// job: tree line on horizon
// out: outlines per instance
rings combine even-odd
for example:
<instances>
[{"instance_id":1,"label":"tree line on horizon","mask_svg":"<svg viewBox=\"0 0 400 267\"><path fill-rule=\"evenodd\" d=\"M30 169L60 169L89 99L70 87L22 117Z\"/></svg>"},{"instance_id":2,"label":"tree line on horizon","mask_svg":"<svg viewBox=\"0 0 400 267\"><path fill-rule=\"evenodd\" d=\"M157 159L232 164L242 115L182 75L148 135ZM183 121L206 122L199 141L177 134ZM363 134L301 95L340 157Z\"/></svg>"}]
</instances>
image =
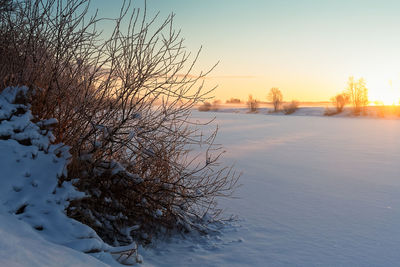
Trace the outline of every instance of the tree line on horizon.
<instances>
[{"instance_id":1,"label":"tree line on horizon","mask_svg":"<svg viewBox=\"0 0 400 267\"><path fill-rule=\"evenodd\" d=\"M286 116L293 113L297 110L299 106L299 102L297 100L293 100L287 104L283 105L284 101L283 100L283 95L280 89L276 87L274 87L269 90L267 97L267 100L272 104L273 108L273 110L268 111L271 113L283 112ZM254 113L258 112L259 105L259 101L258 100L253 98L250 94L247 103L249 110L250 113Z\"/></svg>"},{"instance_id":2,"label":"tree line on horizon","mask_svg":"<svg viewBox=\"0 0 400 267\"><path fill-rule=\"evenodd\" d=\"M283 94L279 88L274 87L270 89L270 90L267 96L267 100L273 105L273 110L270 111L270 113L274 113L282 111L287 115L294 113L298 109L299 103L297 100L293 100L285 105L283 105L284 101L283 100ZM257 113L261 102L255 98L253 98L252 94L249 94L247 102L245 102L237 98L231 98L225 102L228 104L241 104L245 103L248 107L249 113ZM197 107L199 111L214 111L218 110L220 105L222 102L219 100L215 100L212 102L205 101L201 106Z\"/></svg>"},{"instance_id":3,"label":"tree line on horizon","mask_svg":"<svg viewBox=\"0 0 400 267\"><path fill-rule=\"evenodd\" d=\"M350 104L352 107L352 113L355 115L366 114L366 107L369 103L368 96L368 90L366 86L366 81L362 77L356 80L352 75L348 79L346 88L340 93L331 98L330 100L335 107L334 110L327 108L324 114L328 116L339 114L343 111L345 106ZM273 108L269 113L274 113L282 111L286 114L294 113L299 108L299 103L297 100L293 100L285 105L283 105L283 95L280 89L275 86L268 91L267 99ZM257 113L261 102L249 94L248 99L246 102L238 98L231 98L225 101L228 104L246 104L250 113ZM212 102L205 102L199 107L199 111L214 111L218 110L221 103L219 99Z\"/></svg>"}]
</instances>

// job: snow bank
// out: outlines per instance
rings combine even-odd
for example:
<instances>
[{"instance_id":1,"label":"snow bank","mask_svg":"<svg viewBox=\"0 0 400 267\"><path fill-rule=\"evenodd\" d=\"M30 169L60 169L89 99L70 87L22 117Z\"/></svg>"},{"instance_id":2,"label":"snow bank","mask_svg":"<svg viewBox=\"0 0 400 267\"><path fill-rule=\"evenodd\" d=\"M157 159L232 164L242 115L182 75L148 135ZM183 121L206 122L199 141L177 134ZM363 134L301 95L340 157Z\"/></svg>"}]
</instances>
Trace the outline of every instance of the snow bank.
<instances>
[{"instance_id":1,"label":"snow bank","mask_svg":"<svg viewBox=\"0 0 400 267\"><path fill-rule=\"evenodd\" d=\"M0 184L0 266L63 266L100 266L105 265L94 258L98 258L113 265L119 265L113 258L109 252L113 252L118 256L118 251L130 249L130 247L114 248L104 243L94 230L83 224L67 217L64 212L69 200L82 197L83 193L76 191L71 183L65 182L59 185L58 178L66 174L66 167L69 158L68 147L61 144L51 145L54 137L48 127L57 123L53 118L35 123L31 121L32 115L29 109L29 104L24 103L28 89L24 87L8 87L0 95L0 171L1 175ZM93 257L80 252L90 253Z\"/></svg>"},{"instance_id":2,"label":"snow bank","mask_svg":"<svg viewBox=\"0 0 400 267\"><path fill-rule=\"evenodd\" d=\"M33 228L31 226L9 214L2 214L0 216L0 266L30 266L32 267L39 266L108 266L107 265L92 257L72 249L52 243L46 240Z\"/></svg>"}]
</instances>

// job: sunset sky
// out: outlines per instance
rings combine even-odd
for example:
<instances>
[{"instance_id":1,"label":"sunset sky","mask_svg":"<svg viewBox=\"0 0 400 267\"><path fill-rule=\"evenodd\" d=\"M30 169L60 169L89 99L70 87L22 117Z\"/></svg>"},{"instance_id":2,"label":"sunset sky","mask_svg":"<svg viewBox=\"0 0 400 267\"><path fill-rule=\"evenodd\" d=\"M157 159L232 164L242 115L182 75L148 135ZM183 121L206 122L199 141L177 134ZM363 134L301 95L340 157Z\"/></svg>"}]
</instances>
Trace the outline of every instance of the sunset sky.
<instances>
[{"instance_id":1,"label":"sunset sky","mask_svg":"<svg viewBox=\"0 0 400 267\"><path fill-rule=\"evenodd\" d=\"M234 97L244 99L250 94L261 100L266 100L266 95L271 87L281 88L285 100L316 101L327 101L330 97L344 89L349 76L362 77L366 79L370 101L382 100L387 104L400 101L400 1L340 0L331 1L315 0L253 0L249 1L239 0L148 0L147 4L150 12L161 11L161 17L165 17L172 12L176 13L175 27L182 29L182 34L190 51L195 51L201 46L204 46L198 69L205 69L220 61L218 66L207 81L208 86L218 85L215 95L219 100ZM101 0L92 3L101 10L100 14L117 14L118 1ZM142 1L134 1L135 5L141 6Z\"/></svg>"}]
</instances>

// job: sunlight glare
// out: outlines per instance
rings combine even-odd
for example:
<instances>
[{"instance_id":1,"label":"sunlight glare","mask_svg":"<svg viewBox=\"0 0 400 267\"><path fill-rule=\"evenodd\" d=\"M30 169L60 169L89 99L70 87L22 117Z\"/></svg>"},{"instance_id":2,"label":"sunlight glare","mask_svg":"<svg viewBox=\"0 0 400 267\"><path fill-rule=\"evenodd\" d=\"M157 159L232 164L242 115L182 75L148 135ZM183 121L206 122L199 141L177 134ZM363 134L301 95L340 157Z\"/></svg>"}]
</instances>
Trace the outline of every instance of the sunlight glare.
<instances>
[{"instance_id":1,"label":"sunlight glare","mask_svg":"<svg viewBox=\"0 0 400 267\"><path fill-rule=\"evenodd\" d=\"M369 98L371 105L400 105L400 75L394 75L391 77L386 76L388 75L384 75L378 76L374 75L374 78L370 77L366 77Z\"/></svg>"}]
</instances>

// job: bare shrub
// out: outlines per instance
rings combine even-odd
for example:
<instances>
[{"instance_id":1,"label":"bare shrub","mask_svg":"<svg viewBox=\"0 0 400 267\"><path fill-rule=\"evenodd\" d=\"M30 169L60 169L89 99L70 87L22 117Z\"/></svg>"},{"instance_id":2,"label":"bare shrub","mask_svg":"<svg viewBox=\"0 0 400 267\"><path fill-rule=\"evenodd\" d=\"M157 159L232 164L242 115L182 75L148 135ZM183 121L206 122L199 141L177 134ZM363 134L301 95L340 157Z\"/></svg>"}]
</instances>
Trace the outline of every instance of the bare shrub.
<instances>
[{"instance_id":1,"label":"bare shrub","mask_svg":"<svg viewBox=\"0 0 400 267\"><path fill-rule=\"evenodd\" d=\"M299 102L295 100L293 100L293 101L283 106L283 110L285 115L288 115L293 113L297 111L299 106Z\"/></svg>"},{"instance_id":2,"label":"bare shrub","mask_svg":"<svg viewBox=\"0 0 400 267\"><path fill-rule=\"evenodd\" d=\"M283 96L281 92L278 88L271 88L271 89L268 95L268 100L271 101L274 107L274 112L276 112L278 111L280 106L281 106L283 100Z\"/></svg>"},{"instance_id":3,"label":"bare shrub","mask_svg":"<svg viewBox=\"0 0 400 267\"><path fill-rule=\"evenodd\" d=\"M205 102L197 108L199 109L197 110L204 112L212 110L212 105L211 103L206 101L207 102Z\"/></svg>"},{"instance_id":4,"label":"bare shrub","mask_svg":"<svg viewBox=\"0 0 400 267\"><path fill-rule=\"evenodd\" d=\"M248 99L247 104L249 111L249 112L254 113L258 112L259 104L259 102L255 99L253 99L252 95L249 95Z\"/></svg>"},{"instance_id":5,"label":"bare shrub","mask_svg":"<svg viewBox=\"0 0 400 267\"><path fill-rule=\"evenodd\" d=\"M241 104L241 100L236 98L231 98L228 100L226 100L226 103L229 104Z\"/></svg>"},{"instance_id":6,"label":"bare shrub","mask_svg":"<svg viewBox=\"0 0 400 267\"><path fill-rule=\"evenodd\" d=\"M350 99L348 94L345 92L338 94L330 99L335 107L335 110L328 108L325 109L324 114L326 116L332 116L338 114L342 112L346 104L348 104Z\"/></svg>"},{"instance_id":7,"label":"bare shrub","mask_svg":"<svg viewBox=\"0 0 400 267\"><path fill-rule=\"evenodd\" d=\"M203 104L198 107L198 110L203 112L210 111L215 111L219 110L219 108L221 101L219 100L215 100L211 103L206 101Z\"/></svg>"},{"instance_id":8,"label":"bare shrub","mask_svg":"<svg viewBox=\"0 0 400 267\"><path fill-rule=\"evenodd\" d=\"M341 113L342 112L344 107L349 101L349 95L345 93L340 93L342 94L338 94L330 100L332 101L332 102L336 108L336 112L339 113Z\"/></svg>"},{"instance_id":9,"label":"bare shrub","mask_svg":"<svg viewBox=\"0 0 400 267\"><path fill-rule=\"evenodd\" d=\"M36 119L55 118L59 121L53 132L57 142L62 142L71 147L72 160L68 167L68 177L60 177L60 184L65 180L75 180L74 185L88 196L71 202L67 210L68 215L93 227L106 242L114 244L128 243L137 240L149 242L152 236L164 229L188 230L192 229L205 230L209 222L218 218L217 197L230 196L238 178L230 167L219 166L220 148L213 144L216 132L206 139L190 118L191 110L197 103L207 101L212 90L203 90L204 78L209 72L191 75L200 52L193 57L185 49L179 32L173 29L173 14L159 23L157 17L147 19L146 8L142 12L131 7L130 2L124 2L118 17L114 21L114 29L110 35L101 34L96 30L103 21L95 16L88 17L89 0L71 0L66 2L55 0L26 0L15 2L14 7L0 12L0 78L2 89L9 85L28 85L31 90L32 111ZM206 146L204 154L196 155L191 147Z\"/></svg>"}]
</instances>

